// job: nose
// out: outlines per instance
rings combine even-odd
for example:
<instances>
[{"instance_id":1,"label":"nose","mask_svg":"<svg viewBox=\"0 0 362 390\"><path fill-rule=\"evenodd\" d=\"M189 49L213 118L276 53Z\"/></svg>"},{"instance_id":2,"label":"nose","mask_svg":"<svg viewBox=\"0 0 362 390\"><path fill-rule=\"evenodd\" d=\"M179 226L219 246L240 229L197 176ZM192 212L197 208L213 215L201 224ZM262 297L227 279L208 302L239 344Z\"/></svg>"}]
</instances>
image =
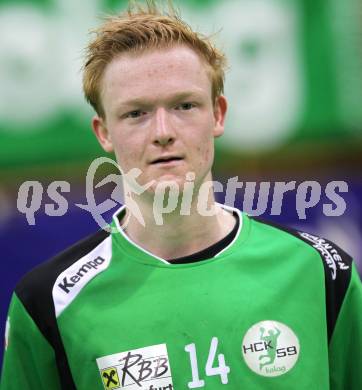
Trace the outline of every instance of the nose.
<instances>
[{"instance_id":1,"label":"nose","mask_svg":"<svg viewBox=\"0 0 362 390\"><path fill-rule=\"evenodd\" d=\"M156 111L155 117L154 132L154 137L153 144L164 146L173 143L175 139L175 133L172 126L170 118L170 115L165 108L160 107Z\"/></svg>"}]
</instances>

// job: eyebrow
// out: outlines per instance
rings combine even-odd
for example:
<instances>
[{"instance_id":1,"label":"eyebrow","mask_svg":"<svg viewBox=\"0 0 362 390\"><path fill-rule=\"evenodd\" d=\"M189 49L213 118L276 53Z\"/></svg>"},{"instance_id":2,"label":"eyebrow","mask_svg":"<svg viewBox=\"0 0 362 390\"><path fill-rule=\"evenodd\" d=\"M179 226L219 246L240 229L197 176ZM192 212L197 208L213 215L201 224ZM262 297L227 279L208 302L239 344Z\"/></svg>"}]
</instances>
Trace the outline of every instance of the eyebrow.
<instances>
[{"instance_id":1,"label":"eyebrow","mask_svg":"<svg viewBox=\"0 0 362 390\"><path fill-rule=\"evenodd\" d=\"M184 92L180 92L172 95L167 99L172 103L176 103L182 100L187 99L194 99L201 98L200 94L198 92L192 91L186 91ZM146 107L150 106L153 104L152 100L144 98L134 98L136 99L132 99L119 103L118 106L120 108L125 108L131 106L131 107L135 106L139 106Z\"/></svg>"}]
</instances>

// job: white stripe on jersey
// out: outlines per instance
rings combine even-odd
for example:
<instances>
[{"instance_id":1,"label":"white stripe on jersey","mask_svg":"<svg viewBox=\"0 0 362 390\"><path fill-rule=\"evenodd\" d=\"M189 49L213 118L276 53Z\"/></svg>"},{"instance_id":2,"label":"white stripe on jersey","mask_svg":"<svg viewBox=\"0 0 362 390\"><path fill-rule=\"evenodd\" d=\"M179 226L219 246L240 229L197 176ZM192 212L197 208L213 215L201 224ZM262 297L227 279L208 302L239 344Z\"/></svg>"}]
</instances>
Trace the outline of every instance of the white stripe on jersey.
<instances>
[{"instance_id":1,"label":"white stripe on jersey","mask_svg":"<svg viewBox=\"0 0 362 390\"><path fill-rule=\"evenodd\" d=\"M74 263L60 274L56 280L52 290L52 294L55 308L56 317L58 317L76 297L89 281L101 272L107 269L110 263L112 255L112 240L111 236L109 236L90 252Z\"/></svg>"}]
</instances>

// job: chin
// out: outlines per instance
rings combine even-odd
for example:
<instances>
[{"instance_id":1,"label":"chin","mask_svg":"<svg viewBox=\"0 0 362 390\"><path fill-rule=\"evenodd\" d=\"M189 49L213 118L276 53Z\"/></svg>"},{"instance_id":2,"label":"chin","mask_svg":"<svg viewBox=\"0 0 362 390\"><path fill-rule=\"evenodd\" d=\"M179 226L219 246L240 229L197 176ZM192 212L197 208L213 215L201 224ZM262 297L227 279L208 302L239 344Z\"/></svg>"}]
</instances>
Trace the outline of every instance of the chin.
<instances>
[{"instance_id":1,"label":"chin","mask_svg":"<svg viewBox=\"0 0 362 390\"><path fill-rule=\"evenodd\" d=\"M150 187L148 191L151 191L152 193L161 192L165 190L163 189L174 189L175 192L182 192L184 187L185 182L185 178L183 177L176 177L173 175L163 175L163 176L156 179L153 180L155 180L154 184Z\"/></svg>"}]
</instances>

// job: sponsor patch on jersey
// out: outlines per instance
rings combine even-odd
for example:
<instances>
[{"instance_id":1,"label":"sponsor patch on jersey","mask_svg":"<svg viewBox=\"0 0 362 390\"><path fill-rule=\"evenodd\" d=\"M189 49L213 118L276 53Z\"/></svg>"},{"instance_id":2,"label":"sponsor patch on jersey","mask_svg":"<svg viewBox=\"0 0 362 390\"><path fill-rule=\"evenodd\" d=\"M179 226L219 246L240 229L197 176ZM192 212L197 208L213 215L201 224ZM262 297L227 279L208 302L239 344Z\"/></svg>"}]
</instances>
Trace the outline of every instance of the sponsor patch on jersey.
<instances>
[{"instance_id":1,"label":"sponsor patch on jersey","mask_svg":"<svg viewBox=\"0 0 362 390\"><path fill-rule=\"evenodd\" d=\"M253 371L257 374L268 377L273 377L282 375L291 370L298 360L300 352L300 346L299 341L296 335L289 327L282 323L270 320L255 323L246 333L242 342L241 351L246 364Z\"/></svg>"},{"instance_id":2,"label":"sponsor patch on jersey","mask_svg":"<svg viewBox=\"0 0 362 390\"><path fill-rule=\"evenodd\" d=\"M150 346L129 351L122 352L98 358L97 363L104 388L107 390L110 389L125 388L129 390L173 390L173 384L166 344L161 344Z\"/></svg>"},{"instance_id":3,"label":"sponsor patch on jersey","mask_svg":"<svg viewBox=\"0 0 362 390\"><path fill-rule=\"evenodd\" d=\"M328 242L324 239L304 232L299 232L300 236L306 240L312 243L313 247L319 251L325 260L326 263L331 272L332 278L334 281L337 276L337 268L343 270L349 269L349 265L345 264L342 258L338 252L336 248L335 248Z\"/></svg>"}]
</instances>

